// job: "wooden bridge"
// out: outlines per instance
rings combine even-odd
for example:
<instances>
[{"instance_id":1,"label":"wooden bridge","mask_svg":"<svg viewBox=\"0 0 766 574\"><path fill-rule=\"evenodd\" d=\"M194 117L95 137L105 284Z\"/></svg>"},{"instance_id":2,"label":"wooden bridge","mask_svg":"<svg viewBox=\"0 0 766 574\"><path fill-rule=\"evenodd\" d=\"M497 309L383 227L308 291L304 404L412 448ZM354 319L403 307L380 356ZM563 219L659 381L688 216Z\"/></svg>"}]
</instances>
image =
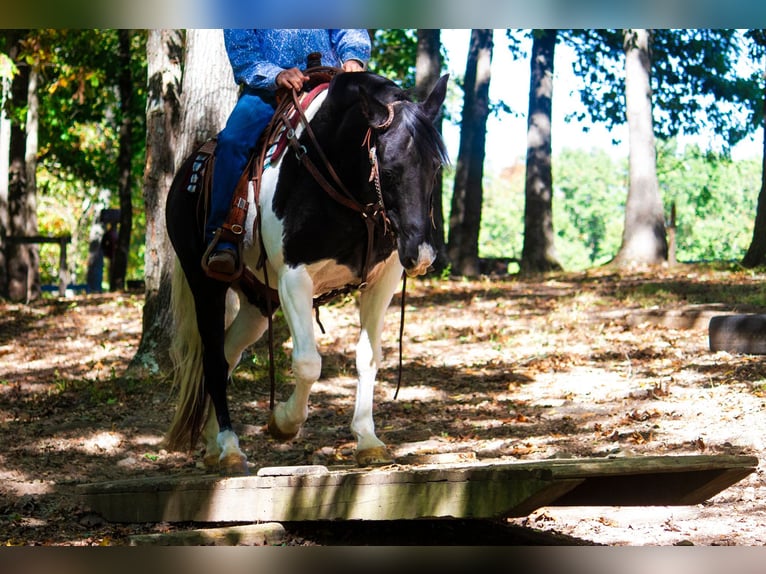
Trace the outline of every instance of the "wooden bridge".
<instances>
[{"instance_id":1,"label":"wooden bridge","mask_svg":"<svg viewBox=\"0 0 766 574\"><path fill-rule=\"evenodd\" d=\"M226 522L348 520L402 520L424 518L461 518L482 519L525 516L543 506L617 506L692 505L701 503L750 474L756 469L759 460L750 456L698 455L694 456L653 456L629 458L569 459L535 461L472 461L452 464L394 465L377 468L307 466L262 468L253 476L227 477L204 475L146 478L80 485L79 494L85 504L109 521L130 523L149 522Z\"/></svg>"}]
</instances>

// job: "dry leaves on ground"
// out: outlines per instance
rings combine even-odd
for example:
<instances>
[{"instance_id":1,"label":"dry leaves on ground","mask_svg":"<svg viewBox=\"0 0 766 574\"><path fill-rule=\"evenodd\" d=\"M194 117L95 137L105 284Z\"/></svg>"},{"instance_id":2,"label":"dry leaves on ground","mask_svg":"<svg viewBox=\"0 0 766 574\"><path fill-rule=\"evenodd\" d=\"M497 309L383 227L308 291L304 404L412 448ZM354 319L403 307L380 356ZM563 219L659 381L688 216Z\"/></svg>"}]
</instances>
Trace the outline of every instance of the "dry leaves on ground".
<instances>
[{"instance_id":1,"label":"dry leaves on ground","mask_svg":"<svg viewBox=\"0 0 766 574\"><path fill-rule=\"evenodd\" d=\"M508 278L410 282L407 299L403 386L395 402L398 307L389 308L384 346L386 360L376 392L376 418L380 435L398 458L435 453L470 453L479 459L538 460L550 458L695 454L764 454L766 367L760 357L709 352L705 322L712 314L760 311L765 304L763 276L681 265L670 270L620 275L614 273L560 274L532 279ZM140 340L142 297L133 293L44 300L29 306L4 304L0 323L0 542L9 545L124 545L132 534L160 531L177 525L113 525L81 507L73 494L76 484L131 477L200 472L194 455L164 451L161 441L173 408L167 379L127 380L122 375ZM354 442L348 427L353 406L356 303L352 296L322 308L321 317L326 333L317 335L324 362L322 378L313 388L310 417L298 440L278 445L263 432L269 407L265 343L257 343L236 372L230 399L243 446L255 466L351 463ZM526 527L601 544L766 544L763 470L759 470L701 506L670 508L544 508L507 524L508 528ZM289 342L283 326L277 331L279 397L289 394ZM328 539L303 531L292 542L324 544ZM369 530L369 543L386 543L386 532ZM360 543L360 533L345 542Z\"/></svg>"}]
</instances>

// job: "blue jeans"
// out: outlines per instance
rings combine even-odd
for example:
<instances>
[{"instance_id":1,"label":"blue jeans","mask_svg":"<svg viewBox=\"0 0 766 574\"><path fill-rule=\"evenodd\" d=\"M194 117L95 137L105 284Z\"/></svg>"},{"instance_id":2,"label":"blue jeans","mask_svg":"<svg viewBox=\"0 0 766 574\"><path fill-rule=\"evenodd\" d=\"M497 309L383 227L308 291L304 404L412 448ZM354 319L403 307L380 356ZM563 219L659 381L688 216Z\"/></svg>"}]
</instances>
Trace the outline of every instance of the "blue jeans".
<instances>
[{"instance_id":1,"label":"blue jeans","mask_svg":"<svg viewBox=\"0 0 766 574\"><path fill-rule=\"evenodd\" d=\"M274 113L274 106L257 95L245 92L241 96L231 113L223 130L218 134L210 206L205 231L206 242L211 241L216 230L222 226L229 211L234 190L246 166L251 152Z\"/></svg>"}]
</instances>

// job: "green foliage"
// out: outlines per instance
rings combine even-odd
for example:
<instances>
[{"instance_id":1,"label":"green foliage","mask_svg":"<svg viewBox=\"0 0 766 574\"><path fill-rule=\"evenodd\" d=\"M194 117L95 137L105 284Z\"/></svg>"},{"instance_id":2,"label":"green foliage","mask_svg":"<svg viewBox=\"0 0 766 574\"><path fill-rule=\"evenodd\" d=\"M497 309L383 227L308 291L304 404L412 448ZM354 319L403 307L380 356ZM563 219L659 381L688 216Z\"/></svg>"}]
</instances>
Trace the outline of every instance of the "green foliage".
<instances>
[{"instance_id":1,"label":"green foliage","mask_svg":"<svg viewBox=\"0 0 766 574\"><path fill-rule=\"evenodd\" d=\"M23 43L22 61L37 68L40 75L38 93L40 100L38 171L38 224L40 233L46 235L70 234L74 240L69 251L69 267L74 273L73 282L84 283L87 262L89 235L102 207L117 207L117 162L119 129L123 118L117 86L120 71L118 55L118 30L61 30L39 29L29 33ZM134 32L132 36L131 61L135 93L131 109L127 110L133 125L133 231L128 268L129 277L142 277L145 222L142 189L145 137L146 32ZM44 283L57 282L58 264L58 247L41 245L41 276ZM26 109L18 107L14 117L23 118Z\"/></svg>"},{"instance_id":2,"label":"green foliage","mask_svg":"<svg viewBox=\"0 0 766 574\"><path fill-rule=\"evenodd\" d=\"M556 234L556 248L562 263L566 269L577 270L604 264L615 255L620 246L627 189L627 164L625 160L615 161L604 150L564 150L553 162L554 200L554 230Z\"/></svg>"},{"instance_id":3,"label":"green foliage","mask_svg":"<svg viewBox=\"0 0 766 574\"><path fill-rule=\"evenodd\" d=\"M741 260L750 244L757 199L760 187L761 164L756 160L734 161L725 155L709 152L704 152L695 146L688 147L682 153L674 152L675 146L666 144L658 149L658 178L667 212L673 202L676 206L677 244L677 256L680 261Z\"/></svg>"},{"instance_id":4,"label":"green foliage","mask_svg":"<svg viewBox=\"0 0 766 574\"><path fill-rule=\"evenodd\" d=\"M374 34L372 44L371 56L368 67L370 71L387 77L397 82L405 89L412 89L415 84L415 65L417 53L417 35L415 29L377 29Z\"/></svg>"},{"instance_id":5,"label":"green foliage","mask_svg":"<svg viewBox=\"0 0 766 574\"><path fill-rule=\"evenodd\" d=\"M681 133L694 134L709 129L723 138L724 147L734 144L756 128L763 81L762 74L739 75L738 68L739 58L744 57L742 36L734 30L716 29L660 29L652 31L652 58L651 79L654 113L654 128L658 137L668 139ZM576 50L575 72L582 80L580 95L586 111L571 115L581 119L587 116L611 126L625 122L624 97L624 58L622 30L570 30L560 35Z\"/></svg>"},{"instance_id":6,"label":"green foliage","mask_svg":"<svg viewBox=\"0 0 766 574\"><path fill-rule=\"evenodd\" d=\"M524 213L524 177L523 165L518 165L495 175L485 175L482 210L482 219L479 236L479 257L507 257L520 259L523 245Z\"/></svg>"},{"instance_id":7,"label":"green foliage","mask_svg":"<svg viewBox=\"0 0 766 574\"><path fill-rule=\"evenodd\" d=\"M660 142L658 154L658 179L669 219L671 203L676 204L677 256L679 261L691 262L741 259L749 245L760 183L760 162L756 160L735 161L723 154L705 153L695 146L678 151L675 141ZM600 266L610 261L619 250L624 222L624 209L627 192L627 160L611 158L604 150L564 150L553 158L554 199L553 204L554 229L558 256L565 269L573 271ZM524 200L524 165L520 164L493 176L485 176L485 197L479 243L480 256L519 258L522 249ZM444 188L451 189L447 180Z\"/></svg>"}]
</instances>

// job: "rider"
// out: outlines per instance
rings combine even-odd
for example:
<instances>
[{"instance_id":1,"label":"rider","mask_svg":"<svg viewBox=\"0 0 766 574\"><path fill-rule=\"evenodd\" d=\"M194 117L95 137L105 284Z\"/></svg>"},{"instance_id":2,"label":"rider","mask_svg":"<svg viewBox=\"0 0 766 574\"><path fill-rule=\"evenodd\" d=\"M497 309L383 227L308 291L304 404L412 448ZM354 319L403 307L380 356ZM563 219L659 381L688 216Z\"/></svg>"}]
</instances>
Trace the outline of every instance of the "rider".
<instances>
[{"instance_id":1,"label":"rider","mask_svg":"<svg viewBox=\"0 0 766 574\"><path fill-rule=\"evenodd\" d=\"M345 71L363 71L370 56L371 47L369 33L364 29L237 29L224 31L225 44L236 82L241 85L241 94L222 131L218 134L211 200L204 237L209 246L202 265L220 277L233 276L239 265L237 247L232 243L218 240L218 231L223 225L228 214L235 187L259 138L272 116L276 105L275 94L278 87L299 90L308 78L298 67L305 67L307 55L314 52L320 53L322 65L341 68Z\"/></svg>"}]
</instances>

